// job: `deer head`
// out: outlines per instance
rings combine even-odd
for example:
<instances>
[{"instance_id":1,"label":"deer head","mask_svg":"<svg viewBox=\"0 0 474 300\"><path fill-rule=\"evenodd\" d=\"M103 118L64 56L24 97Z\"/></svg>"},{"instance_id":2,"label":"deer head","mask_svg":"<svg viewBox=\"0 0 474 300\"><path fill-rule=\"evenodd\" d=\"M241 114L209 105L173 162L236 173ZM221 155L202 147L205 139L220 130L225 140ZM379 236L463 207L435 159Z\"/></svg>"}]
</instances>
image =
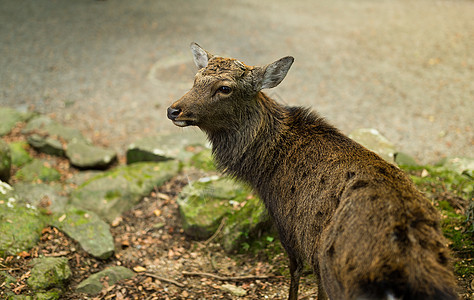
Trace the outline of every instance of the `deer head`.
<instances>
[{"instance_id":1,"label":"deer head","mask_svg":"<svg viewBox=\"0 0 474 300\"><path fill-rule=\"evenodd\" d=\"M260 90L277 86L285 77L294 60L293 57L288 56L262 67L256 66L248 66L235 59L215 56L203 49L197 43L191 43L191 49L195 63L199 70L195 76L193 88L169 107L167 113L168 117L176 125L182 127L193 125L199 127L203 130L209 132L238 127L243 125L246 114L256 105L257 95Z\"/></svg>"}]
</instances>

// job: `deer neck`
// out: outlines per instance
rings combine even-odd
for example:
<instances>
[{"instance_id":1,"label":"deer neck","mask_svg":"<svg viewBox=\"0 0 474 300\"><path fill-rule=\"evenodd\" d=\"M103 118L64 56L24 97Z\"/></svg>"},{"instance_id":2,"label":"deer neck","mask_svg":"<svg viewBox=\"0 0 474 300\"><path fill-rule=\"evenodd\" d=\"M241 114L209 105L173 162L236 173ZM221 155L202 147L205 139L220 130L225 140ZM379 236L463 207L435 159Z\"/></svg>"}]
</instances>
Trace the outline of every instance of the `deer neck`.
<instances>
[{"instance_id":1,"label":"deer neck","mask_svg":"<svg viewBox=\"0 0 474 300\"><path fill-rule=\"evenodd\" d=\"M251 183L259 174L268 170L268 159L272 157L276 158L280 149L279 145L286 130L285 120L287 117L287 110L270 98L261 92L256 95L256 102L252 105L247 107L242 113L241 125L236 126L232 126L232 129L213 132L206 132L211 143L214 156L219 168L226 173Z\"/></svg>"}]
</instances>

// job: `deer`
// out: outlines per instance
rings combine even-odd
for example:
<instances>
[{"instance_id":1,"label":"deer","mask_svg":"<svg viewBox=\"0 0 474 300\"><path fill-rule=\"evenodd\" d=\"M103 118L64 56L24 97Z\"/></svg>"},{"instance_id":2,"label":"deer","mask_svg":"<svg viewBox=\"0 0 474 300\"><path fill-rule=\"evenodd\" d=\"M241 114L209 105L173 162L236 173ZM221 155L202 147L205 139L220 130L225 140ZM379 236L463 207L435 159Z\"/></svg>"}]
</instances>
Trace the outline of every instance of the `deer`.
<instances>
[{"instance_id":1,"label":"deer","mask_svg":"<svg viewBox=\"0 0 474 300\"><path fill-rule=\"evenodd\" d=\"M440 228L438 211L402 170L348 137L318 114L307 108L281 105L261 91L276 87L286 76L294 61L294 57L288 56L263 66L249 66L236 59L216 56L192 42L191 51L198 70L191 89L167 109L167 117L178 127L197 126L205 133L212 146L213 157L219 169L225 174L250 185L261 198L275 225L282 245L289 258L290 281L288 299L298 299L299 282L305 263L311 265L316 278L318 299L458 299L456 281L451 266L449 249Z\"/></svg>"}]
</instances>

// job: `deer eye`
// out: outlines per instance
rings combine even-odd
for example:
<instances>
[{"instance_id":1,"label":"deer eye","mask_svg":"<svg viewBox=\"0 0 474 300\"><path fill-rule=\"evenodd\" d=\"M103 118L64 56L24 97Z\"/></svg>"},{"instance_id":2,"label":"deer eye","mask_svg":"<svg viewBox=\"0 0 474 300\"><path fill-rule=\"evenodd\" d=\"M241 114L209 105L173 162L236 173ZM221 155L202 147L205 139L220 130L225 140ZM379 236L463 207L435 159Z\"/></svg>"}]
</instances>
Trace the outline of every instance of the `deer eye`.
<instances>
[{"instance_id":1,"label":"deer eye","mask_svg":"<svg viewBox=\"0 0 474 300\"><path fill-rule=\"evenodd\" d=\"M233 91L232 90L229 86L223 86L219 87L217 91L223 94L229 94Z\"/></svg>"}]
</instances>

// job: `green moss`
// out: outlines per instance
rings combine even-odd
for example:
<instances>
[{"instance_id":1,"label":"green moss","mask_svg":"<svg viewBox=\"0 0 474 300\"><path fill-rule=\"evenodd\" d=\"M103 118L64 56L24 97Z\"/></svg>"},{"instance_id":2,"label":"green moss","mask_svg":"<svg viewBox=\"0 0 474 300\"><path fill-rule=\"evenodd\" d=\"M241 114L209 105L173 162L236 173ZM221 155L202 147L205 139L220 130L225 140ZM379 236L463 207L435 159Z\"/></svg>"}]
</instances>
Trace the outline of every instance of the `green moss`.
<instances>
[{"instance_id":1,"label":"green moss","mask_svg":"<svg viewBox=\"0 0 474 300\"><path fill-rule=\"evenodd\" d=\"M60 298L62 294L63 293L61 289L55 288L47 291L36 293L35 298L35 300L55 300L60 299Z\"/></svg>"},{"instance_id":2,"label":"green moss","mask_svg":"<svg viewBox=\"0 0 474 300\"><path fill-rule=\"evenodd\" d=\"M452 241L451 248L455 251L473 251L470 253L474 253L474 243L473 234L466 231L464 231L463 220L462 216L457 215L457 216L447 218L442 220L441 224L444 235Z\"/></svg>"},{"instance_id":3,"label":"green moss","mask_svg":"<svg viewBox=\"0 0 474 300\"><path fill-rule=\"evenodd\" d=\"M216 171L216 167L215 165L212 157L212 153L210 149L205 149L192 156L189 162L190 165L196 168L201 169L205 171Z\"/></svg>"},{"instance_id":4,"label":"green moss","mask_svg":"<svg viewBox=\"0 0 474 300\"><path fill-rule=\"evenodd\" d=\"M105 199L108 201L113 200L122 196L121 192L117 190L110 190L112 191L107 191L105 195Z\"/></svg>"},{"instance_id":5,"label":"green moss","mask_svg":"<svg viewBox=\"0 0 474 300\"><path fill-rule=\"evenodd\" d=\"M72 274L68 264L68 259L64 257L45 257L34 259L32 263L33 267L31 270L31 275L28 279L27 282L30 287L35 290L43 290L48 289L52 287L58 287L62 286L64 281L68 279Z\"/></svg>"},{"instance_id":6,"label":"green moss","mask_svg":"<svg viewBox=\"0 0 474 300\"><path fill-rule=\"evenodd\" d=\"M440 209L450 212L454 212L454 211L453 207L449 204L449 202L445 200L440 200L442 201L438 201L438 205Z\"/></svg>"},{"instance_id":7,"label":"green moss","mask_svg":"<svg viewBox=\"0 0 474 300\"><path fill-rule=\"evenodd\" d=\"M447 190L457 195L466 199L472 199L474 191L474 179L466 172L461 174L447 169L442 166L434 166L427 165L423 166L401 166L402 169L406 171L414 182L420 189L425 191L429 194L446 191Z\"/></svg>"},{"instance_id":8,"label":"green moss","mask_svg":"<svg viewBox=\"0 0 474 300\"><path fill-rule=\"evenodd\" d=\"M474 276L474 264L472 263L472 259L460 259L462 260L458 260L454 265L454 270L457 275L461 277L465 277Z\"/></svg>"},{"instance_id":9,"label":"green moss","mask_svg":"<svg viewBox=\"0 0 474 300\"><path fill-rule=\"evenodd\" d=\"M33 160L20 169L15 175L19 180L29 182L33 182L37 180L42 180L40 181L47 182L58 181L61 177L60 173L56 169L49 167L45 166L43 162L39 160Z\"/></svg>"},{"instance_id":10,"label":"green moss","mask_svg":"<svg viewBox=\"0 0 474 300\"><path fill-rule=\"evenodd\" d=\"M12 160L12 164L17 167L20 167L31 161L33 159L26 150L26 149L29 145L25 142L13 142L9 144L11 152Z\"/></svg>"},{"instance_id":11,"label":"green moss","mask_svg":"<svg viewBox=\"0 0 474 300\"><path fill-rule=\"evenodd\" d=\"M22 251L27 251L34 246L35 246L39 239L41 232L45 225L45 219L37 210L30 207L24 206L11 201L0 204L0 256L14 255Z\"/></svg>"},{"instance_id":12,"label":"green moss","mask_svg":"<svg viewBox=\"0 0 474 300\"><path fill-rule=\"evenodd\" d=\"M6 272L4 271L0 271L0 282L3 282L7 285L5 286L9 286L10 283L16 283L17 281L17 279Z\"/></svg>"}]
</instances>

